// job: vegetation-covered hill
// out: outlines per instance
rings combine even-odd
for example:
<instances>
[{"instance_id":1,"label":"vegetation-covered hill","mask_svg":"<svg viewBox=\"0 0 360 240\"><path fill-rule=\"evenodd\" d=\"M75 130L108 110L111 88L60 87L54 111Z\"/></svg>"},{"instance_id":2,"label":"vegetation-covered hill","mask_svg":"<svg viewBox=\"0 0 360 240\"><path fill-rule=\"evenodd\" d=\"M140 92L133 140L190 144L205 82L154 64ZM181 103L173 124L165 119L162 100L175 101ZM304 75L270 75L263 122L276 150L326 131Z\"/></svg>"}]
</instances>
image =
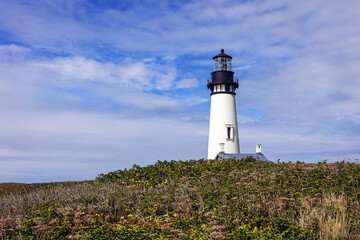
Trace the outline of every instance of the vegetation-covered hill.
<instances>
[{"instance_id":1,"label":"vegetation-covered hill","mask_svg":"<svg viewBox=\"0 0 360 240\"><path fill-rule=\"evenodd\" d=\"M360 239L360 164L346 162L307 164L299 162L295 163L283 163L261 162L249 158L241 160L160 161L153 165L142 167L135 165L130 169L101 174L93 181L30 185L0 186L0 239L6 239L231 239Z\"/></svg>"}]
</instances>

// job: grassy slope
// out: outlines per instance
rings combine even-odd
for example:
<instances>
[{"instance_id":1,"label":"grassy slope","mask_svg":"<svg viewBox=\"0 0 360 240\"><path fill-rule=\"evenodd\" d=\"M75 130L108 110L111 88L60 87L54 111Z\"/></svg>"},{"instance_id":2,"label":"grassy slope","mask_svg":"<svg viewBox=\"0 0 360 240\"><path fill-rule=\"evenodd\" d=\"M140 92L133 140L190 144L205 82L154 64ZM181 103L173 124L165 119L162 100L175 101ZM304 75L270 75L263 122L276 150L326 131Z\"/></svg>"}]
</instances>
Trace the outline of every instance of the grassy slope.
<instances>
[{"instance_id":1,"label":"grassy slope","mask_svg":"<svg viewBox=\"0 0 360 240\"><path fill-rule=\"evenodd\" d=\"M16 192L17 194L21 193L25 193L39 189L49 188L60 185L64 186L68 186L75 185L83 182L75 181L70 181L66 182L60 182L40 183L34 183L30 184L22 183L11 183L13 182L7 183L0 183L0 196L3 195Z\"/></svg>"},{"instance_id":2,"label":"grassy slope","mask_svg":"<svg viewBox=\"0 0 360 240\"><path fill-rule=\"evenodd\" d=\"M161 162L142 168L136 165L130 170L120 170L100 175L95 181L28 185L6 188L0 185L0 238L18 238L29 239L33 238L56 239L66 238L75 239L132 239L292 239L360 239L360 165L346 162L309 164L301 163L284 163L260 162L249 158L241 161L231 160L201 160Z\"/></svg>"}]
</instances>

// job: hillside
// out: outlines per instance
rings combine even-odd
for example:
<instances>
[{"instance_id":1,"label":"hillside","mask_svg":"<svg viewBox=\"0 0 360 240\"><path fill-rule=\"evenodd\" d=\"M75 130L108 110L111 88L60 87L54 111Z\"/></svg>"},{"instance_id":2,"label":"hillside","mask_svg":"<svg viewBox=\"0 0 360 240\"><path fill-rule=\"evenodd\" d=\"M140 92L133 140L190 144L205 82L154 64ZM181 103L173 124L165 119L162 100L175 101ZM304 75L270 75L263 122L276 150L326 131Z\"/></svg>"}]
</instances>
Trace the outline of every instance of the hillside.
<instances>
[{"instance_id":1,"label":"hillside","mask_svg":"<svg viewBox=\"0 0 360 240\"><path fill-rule=\"evenodd\" d=\"M241 160L221 160L159 161L155 164L145 167L134 165L132 169L119 170L105 174L101 174L93 181L65 183L10 185L0 185L0 239L360 239L360 164L347 162L307 164L301 162L291 163L260 162L249 158Z\"/></svg>"}]
</instances>

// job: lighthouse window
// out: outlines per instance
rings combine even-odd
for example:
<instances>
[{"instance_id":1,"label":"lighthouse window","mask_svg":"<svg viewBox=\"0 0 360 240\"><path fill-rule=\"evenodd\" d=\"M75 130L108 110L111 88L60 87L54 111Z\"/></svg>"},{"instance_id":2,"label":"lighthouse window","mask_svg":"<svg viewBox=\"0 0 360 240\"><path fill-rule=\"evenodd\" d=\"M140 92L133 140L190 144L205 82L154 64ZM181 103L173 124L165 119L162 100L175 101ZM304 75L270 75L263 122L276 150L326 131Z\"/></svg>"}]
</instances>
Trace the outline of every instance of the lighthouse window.
<instances>
[{"instance_id":1,"label":"lighthouse window","mask_svg":"<svg viewBox=\"0 0 360 240\"><path fill-rule=\"evenodd\" d=\"M234 141L234 128L232 124L226 124L226 137L227 135L226 140L229 141Z\"/></svg>"},{"instance_id":2,"label":"lighthouse window","mask_svg":"<svg viewBox=\"0 0 360 240\"><path fill-rule=\"evenodd\" d=\"M217 70L224 71L222 70L227 70L227 62L225 58L217 58L217 60L216 65L218 66L215 66Z\"/></svg>"},{"instance_id":3,"label":"lighthouse window","mask_svg":"<svg viewBox=\"0 0 360 240\"><path fill-rule=\"evenodd\" d=\"M227 63L226 58L220 58L221 63L220 66L220 70L227 70Z\"/></svg>"},{"instance_id":4,"label":"lighthouse window","mask_svg":"<svg viewBox=\"0 0 360 240\"><path fill-rule=\"evenodd\" d=\"M218 65L219 65L217 61L215 61L214 64L214 71L218 71L219 69L218 70Z\"/></svg>"},{"instance_id":5,"label":"lighthouse window","mask_svg":"<svg viewBox=\"0 0 360 240\"><path fill-rule=\"evenodd\" d=\"M230 90L230 86L229 85L225 85L225 91L229 92Z\"/></svg>"}]
</instances>

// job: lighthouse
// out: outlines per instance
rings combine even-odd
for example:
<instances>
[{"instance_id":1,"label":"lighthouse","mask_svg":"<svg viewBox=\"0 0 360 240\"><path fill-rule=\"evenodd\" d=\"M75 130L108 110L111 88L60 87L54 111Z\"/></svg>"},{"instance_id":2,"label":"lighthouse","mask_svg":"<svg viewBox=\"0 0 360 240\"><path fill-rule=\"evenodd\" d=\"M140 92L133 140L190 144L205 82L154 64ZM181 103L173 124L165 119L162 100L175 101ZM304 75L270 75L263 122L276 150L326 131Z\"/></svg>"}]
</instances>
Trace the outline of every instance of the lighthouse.
<instances>
[{"instance_id":1,"label":"lighthouse","mask_svg":"<svg viewBox=\"0 0 360 240\"><path fill-rule=\"evenodd\" d=\"M234 72L232 66L232 57L226 54L222 48L221 53L213 57L213 67L211 76L208 80L207 86L210 90L211 100L209 129L208 150L208 159L215 159L220 154L239 154L239 144L237 120L235 97L236 93L235 92L239 86L237 78L234 78Z\"/></svg>"}]
</instances>

